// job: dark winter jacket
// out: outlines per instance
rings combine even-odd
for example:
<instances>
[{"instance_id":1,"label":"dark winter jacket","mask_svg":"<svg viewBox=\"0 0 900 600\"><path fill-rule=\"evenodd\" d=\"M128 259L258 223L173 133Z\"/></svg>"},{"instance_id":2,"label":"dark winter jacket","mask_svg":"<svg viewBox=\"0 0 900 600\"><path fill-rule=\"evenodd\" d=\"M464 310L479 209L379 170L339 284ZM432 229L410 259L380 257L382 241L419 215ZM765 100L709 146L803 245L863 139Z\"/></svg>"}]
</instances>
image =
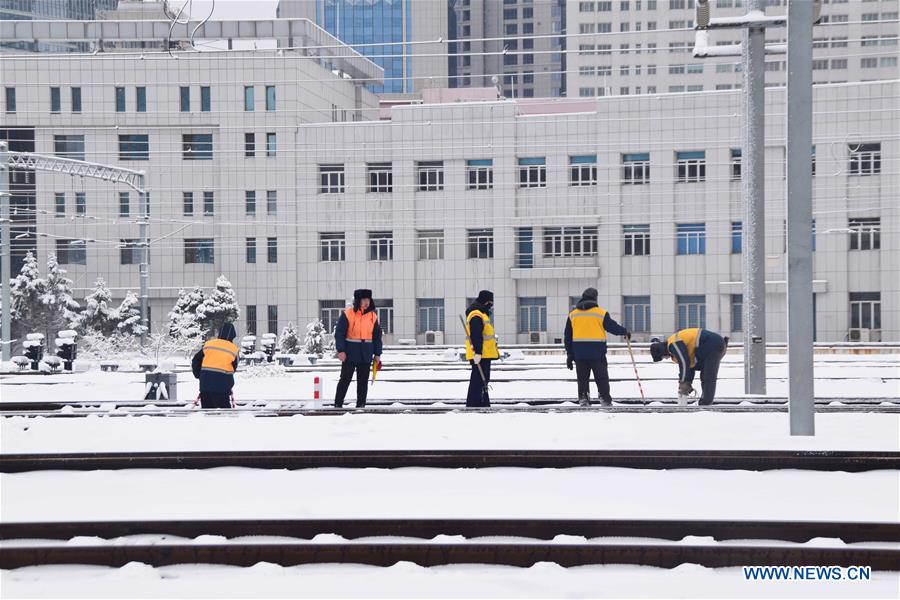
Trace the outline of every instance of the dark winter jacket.
<instances>
[{"instance_id":1,"label":"dark winter jacket","mask_svg":"<svg viewBox=\"0 0 900 600\"><path fill-rule=\"evenodd\" d=\"M475 316L469 322L469 333L470 341L474 354L483 354L483 347L484 339L483 335L484 323L481 317ZM467 320L470 313L477 310L486 314L490 317L492 310L485 304L475 301L466 310L466 315Z\"/></svg>"},{"instance_id":2,"label":"dark winter jacket","mask_svg":"<svg viewBox=\"0 0 900 600\"><path fill-rule=\"evenodd\" d=\"M372 340L359 343L348 343L347 334L349 323L346 314L342 311L334 333L335 341L335 348L338 353L342 352L346 353L348 362L352 364L372 364L373 357L382 355L382 330L380 324L376 319L372 333ZM374 301L370 300L369 306L363 314L367 314L376 310ZM357 312L360 308L360 299L354 299L353 310Z\"/></svg>"},{"instance_id":3,"label":"dark winter jacket","mask_svg":"<svg viewBox=\"0 0 900 600\"><path fill-rule=\"evenodd\" d=\"M579 361L592 361L601 359L607 352L607 345L605 341L587 342L574 343L571 318L567 318L564 336L565 347L567 355ZM626 334L626 328L617 323L607 311L603 319L603 327L607 333L622 336ZM583 297L576 305L577 310L587 310L598 307L597 300Z\"/></svg>"},{"instance_id":4,"label":"dark winter jacket","mask_svg":"<svg viewBox=\"0 0 900 600\"><path fill-rule=\"evenodd\" d=\"M234 385L234 378L232 374L212 371L202 369L204 354L203 348L194 355L192 362L192 369L194 376L200 380L200 394L207 394L226 395L231 393ZM233 323L226 323L221 327L218 338L232 342L237 336ZM238 359L236 356L232 364L236 372L238 364Z\"/></svg>"},{"instance_id":5,"label":"dark winter jacket","mask_svg":"<svg viewBox=\"0 0 900 600\"><path fill-rule=\"evenodd\" d=\"M714 354L722 354L725 349L725 342L723 337L716 333L705 329L701 329L695 350L695 365L690 364L689 352L685 343L679 340L667 346L667 351L679 365L679 382L693 382L696 371L702 372L705 359Z\"/></svg>"}]
</instances>

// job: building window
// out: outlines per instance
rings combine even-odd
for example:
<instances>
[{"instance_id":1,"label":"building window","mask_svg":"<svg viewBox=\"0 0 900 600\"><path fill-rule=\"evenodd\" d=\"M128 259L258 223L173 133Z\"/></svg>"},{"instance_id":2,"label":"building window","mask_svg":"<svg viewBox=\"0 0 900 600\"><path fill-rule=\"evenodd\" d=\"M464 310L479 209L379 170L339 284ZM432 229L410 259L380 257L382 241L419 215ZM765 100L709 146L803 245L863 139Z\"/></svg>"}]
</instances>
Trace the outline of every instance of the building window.
<instances>
[{"instance_id":1,"label":"building window","mask_svg":"<svg viewBox=\"0 0 900 600\"><path fill-rule=\"evenodd\" d=\"M56 113L61 112L61 92L59 87L50 87L51 107L51 112Z\"/></svg>"},{"instance_id":2,"label":"building window","mask_svg":"<svg viewBox=\"0 0 900 600\"><path fill-rule=\"evenodd\" d=\"M184 160L212 160L213 156L213 138L212 134L182 134L182 148Z\"/></svg>"},{"instance_id":3,"label":"building window","mask_svg":"<svg viewBox=\"0 0 900 600\"><path fill-rule=\"evenodd\" d=\"M275 132L267 132L266 135L266 157L275 157L277 154L277 138Z\"/></svg>"},{"instance_id":4,"label":"building window","mask_svg":"<svg viewBox=\"0 0 900 600\"><path fill-rule=\"evenodd\" d=\"M267 263L278 263L278 254L277 237L267 237Z\"/></svg>"},{"instance_id":5,"label":"building window","mask_svg":"<svg viewBox=\"0 0 900 600\"><path fill-rule=\"evenodd\" d=\"M379 299L375 302L376 306L376 314L383 334L394 334L394 304L393 299Z\"/></svg>"},{"instance_id":6,"label":"building window","mask_svg":"<svg viewBox=\"0 0 900 600\"><path fill-rule=\"evenodd\" d=\"M421 230L417 231L417 260L440 260L444 258L444 231L439 229L437 230Z\"/></svg>"},{"instance_id":7,"label":"building window","mask_svg":"<svg viewBox=\"0 0 900 600\"><path fill-rule=\"evenodd\" d=\"M466 172L467 180L467 190L484 190L493 189L493 163L492 159L478 159L474 160L467 160Z\"/></svg>"},{"instance_id":8,"label":"building window","mask_svg":"<svg viewBox=\"0 0 900 600\"><path fill-rule=\"evenodd\" d=\"M850 312L850 324L851 330L867 329L870 330L881 330L881 303L880 292L852 292L849 294ZM854 342L853 330L851 332L850 340Z\"/></svg>"},{"instance_id":9,"label":"building window","mask_svg":"<svg viewBox=\"0 0 900 600\"><path fill-rule=\"evenodd\" d=\"M251 335L255 336L257 333L257 305L246 305L246 325L247 335Z\"/></svg>"},{"instance_id":10,"label":"building window","mask_svg":"<svg viewBox=\"0 0 900 600\"><path fill-rule=\"evenodd\" d=\"M320 260L324 262L337 262L346 260L346 244L345 233L341 232L324 232L319 234L320 254Z\"/></svg>"},{"instance_id":11,"label":"building window","mask_svg":"<svg viewBox=\"0 0 900 600\"><path fill-rule=\"evenodd\" d=\"M417 191L439 191L444 189L444 166L443 161L420 161L416 163L417 181Z\"/></svg>"},{"instance_id":12,"label":"building window","mask_svg":"<svg viewBox=\"0 0 900 600\"><path fill-rule=\"evenodd\" d=\"M319 165L320 187L320 193L325 194L344 193L345 189L345 172L343 164L327 164L325 165Z\"/></svg>"},{"instance_id":13,"label":"building window","mask_svg":"<svg viewBox=\"0 0 900 600\"><path fill-rule=\"evenodd\" d=\"M76 215L86 215L86 194L83 192L75 192L76 207Z\"/></svg>"},{"instance_id":14,"label":"building window","mask_svg":"<svg viewBox=\"0 0 900 600\"><path fill-rule=\"evenodd\" d=\"M319 306L320 320L324 323L326 331L330 333L334 332L341 315L346 307L344 300L319 300Z\"/></svg>"},{"instance_id":15,"label":"building window","mask_svg":"<svg viewBox=\"0 0 900 600\"><path fill-rule=\"evenodd\" d=\"M534 268L534 235L532 227L521 227L516 229L516 249L515 266L518 268Z\"/></svg>"},{"instance_id":16,"label":"building window","mask_svg":"<svg viewBox=\"0 0 900 600\"><path fill-rule=\"evenodd\" d=\"M82 113L82 96L80 87L71 87L71 97L72 113Z\"/></svg>"},{"instance_id":17,"label":"building window","mask_svg":"<svg viewBox=\"0 0 900 600\"><path fill-rule=\"evenodd\" d=\"M266 111L271 112L276 110L276 87L273 85L266 85L265 88L265 95Z\"/></svg>"},{"instance_id":18,"label":"building window","mask_svg":"<svg viewBox=\"0 0 900 600\"><path fill-rule=\"evenodd\" d=\"M214 242L212 238L186 238L184 242L184 264L214 264Z\"/></svg>"},{"instance_id":19,"label":"building window","mask_svg":"<svg viewBox=\"0 0 900 600\"><path fill-rule=\"evenodd\" d=\"M679 295L676 297L677 311L677 327L679 330L687 328L706 328L706 313L705 296L701 295Z\"/></svg>"},{"instance_id":20,"label":"building window","mask_svg":"<svg viewBox=\"0 0 900 600\"><path fill-rule=\"evenodd\" d=\"M120 239L119 247L120 251L120 265L131 265L140 263L140 251L136 250L138 247L138 240L134 239Z\"/></svg>"},{"instance_id":21,"label":"building window","mask_svg":"<svg viewBox=\"0 0 900 600\"><path fill-rule=\"evenodd\" d=\"M543 233L544 257L550 258L559 257L572 257L595 256L598 251L598 226L577 226L575 227L544 227Z\"/></svg>"},{"instance_id":22,"label":"building window","mask_svg":"<svg viewBox=\"0 0 900 600\"><path fill-rule=\"evenodd\" d=\"M203 191L203 216L214 216L214 191Z\"/></svg>"},{"instance_id":23,"label":"building window","mask_svg":"<svg viewBox=\"0 0 900 600\"><path fill-rule=\"evenodd\" d=\"M54 135L54 154L59 157L75 159L81 161L85 160L85 146L84 135Z\"/></svg>"},{"instance_id":24,"label":"building window","mask_svg":"<svg viewBox=\"0 0 900 600\"><path fill-rule=\"evenodd\" d=\"M255 133L249 132L244 134L244 152L245 157L255 157Z\"/></svg>"},{"instance_id":25,"label":"building window","mask_svg":"<svg viewBox=\"0 0 900 600\"><path fill-rule=\"evenodd\" d=\"M193 192L183 192L183 216L193 216Z\"/></svg>"},{"instance_id":26,"label":"building window","mask_svg":"<svg viewBox=\"0 0 900 600\"><path fill-rule=\"evenodd\" d=\"M869 175L881 173L881 143L848 144L849 156L849 173L855 175Z\"/></svg>"},{"instance_id":27,"label":"building window","mask_svg":"<svg viewBox=\"0 0 900 600\"><path fill-rule=\"evenodd\" d=\"M421 334L430 331L444 331L445 323L444 298L427 299L421 298L417 300L417 333Z\"/></svg>"},{"instance_id":28,"label":"building window","mask_svg":"<svg viewBox=\"0 0 900 600\"><path fill-rule=\"evenodd\" d=\"M69 264L78 265L86 265L86 244L84 240L56 239L55 242L57 260L59 264L65 265Z\"/></svg>"},{"instance_id":29,"label":"building window","mask_svg":"<svg viewBox=\"0 0 900 600\"><path fill-rule=\"evenodd\" d=\"M651 311L650 296L623 296L623 305L624 327L632 332L642 332L646 333L651 331Z\"/></svg>"},{"instance_id":30,"label":"building window","mask_svg":"<svg viewBox=\"0 0 900 600\"><path fill-rule=\"evenodd\" d=\"M731 180L741 180L742 158L742 151L740 148L736 149L732 148L730 151L731 160L730 165L730 172Z\"/></svg>"},{"instance_id":31,"label":"building window","mask_svg":"<svg viewBox=\"0 0 900 600\"><path fill-rule=\"evenodd\" d=\"M622 154L623 178L622 180L624 184L644 184L649 183L650 177L650 157L649 153L634 153L630 154Z\"/></svg>"},{"instance_id":32,"label":"building window","mask_svg":"<svg viewBox=\"0 0 900 600\"><path fill-rule=\"evenodd\" d=\"M569 157L570 169L570 186L593 186L597 185L597 157L595 153L592 155L578 155Z\"/></svg>"},{"instance_id":33,"label":"building window","mask_svg":"<svg viewBox=\"0 0 900 600\"><path fill-rule=\"evenodd\" d=\"M731 294L731 332L739 332L743 331L742 324L743 297L742 294Z\"/></svg>"},{"instance_id":34,"label":"building window","mask_svg":"<svg viewBox=\"0 0 900 600\"><path fill-rule=\"evenodd\" d=\"M277 190L267 190L266 195L267 212L269 216L276 216L278 211L277 208Z\"/></svg>"},{"instance_id":35,"label":"building window","mask_svg":"<svg viewBox=\"0 0 900 600\"><path fill-rule=\"evenodd\" d=\"M149 160L149 136L146 134L129 134L125 135L119 135L119 159L123 161L130 161Z\"/></svg>"},{"instance_id":36,"label":"building window","mask_svg":"<svg viewBox=\"0 0 900 600\"><path fill-rule=\"evenodd\" d=\"M190 87L186 86L182 86L180 89L180 112L190 112Z\"/></svg>"},{"instance_id":37,"label":"building window","mask_svg":"<svg viewBox=\"0 0 900 600\"><path fill-rule=\"evenodd\" d=\"M244 86L244 111L250 112L254 111L255 100L254 95L254 86Z\"/></svg>"},{"instance_id":38,"label":"building window","mask_svg":"<svg viewBox=\"0 0 900 600\"><path fill-rule=\"evenodd\" d=\"M850 235L849 250L871 250L880 249L880 217L867 217L865 218L850 218L848 221L848 227L850 230Z\"/></svg>"},{"instance_id":39,"label":"building window","mask_svg":"<svg viewBox=\"0 0 900 600\"><path fill-rule=\"evenodd\" d=\"M536 157L532 158L518 158L519 182L519 188L531 188L546 187L546 159L543 157Z\"/></svg>"},{"instance_id":40,"label":"building window","mask_svg":"<svg viewBox=\"0 0 900 600\"><path fill-rule=\"evenodd\" d=\"M392 164L389 162L385 163L367 163L367 193L392 193Z\"/></svg>"},{"instance_id":41,"label":"building window","mask_svg":"<svg viewBox=\"0 0 900 600\"><path fill-rule=\"evenodd\" d=\"M393 233L390 231L368 231L369 255L369 261L382 261L393 260Z\"/></svg>"},{"instance_id":42,"label":"building window","mask_svg":"<svg viewBox=\"0 0 900 600\"><path fill-rule=\"evenodd\" d=\"M645 256L650 255L650 228L649 224L627 224L622 226L624 243L624 255L629 256Z\"/></svg>"},{"instance_id":43,"label":"building window","mask_svg":"<svg viewBox=\"0 0 900 600\"><path fill-rule=\"evenodd\" d=\"M208 86L200 86L201 106L201 112L211 112L211 88Z\"/></svg>"},{"instance_id":44,"label":"building window","mask_svg":"<svg viewBox=\"0 0 900 600\"><path fill-rule=\"evenodd\" d=\"M685 152L676 152L676 173L678 182L696 182L705 181L705 170L706 166L705 159L705 151L689 151Z\"/></svg>"},{"instance_id":45,"label":"building window","mask_svg":"<svg viewBox=\"0 0 900 600\"><path fill-rule=\"evenodd\" d=\"M248 216L256 216L256 192L252 190L245 190L245 214Z\"/></svg>"},{"instance_id":46,"label":"building window","mask_svg":"<svg viewBox=\"0 0 900 600\"><path fill-rule=\"evenodd\" d=\"M130 213L130 196L129 192L119 192L119 217L128 217Z\"/></svg>"},{"instance_id":47,"label":"building window","mask_svg":"<svg viewBox=\"0 0 900 600\"><path fill-rule=\"evenodd\" d=\"M742 253L742 221L733 221L731 224L731 254L738 254Z\"/></svg>"},{"instance_id":48,"label":"building window","mask_svg":"<svg viewBox=\"0 0 900 600\"><path fill-rule=\"evenodd\" d=\"M472 259L489 259L494 257L494 237L492 228L483 228L479 229L467 229L467 258Z\"/></svg>"},{"instance_id":49,"label":"building window","mask_svg":"<svg viewBox=\"0 0 900 600\"><path fill-rule=\"evenodd\" d=\"M683 223L677 225L677 255L690 255L705 254L705 223Z\"/></svg>"},{"instance_id":50,"label":"building window","mask_svg":"<svg viewBox=\"0 0 900 600\"><path fill-rule=\"evenodd\" d=\"M252 237L245 238L245 248L246 262L252 264L256 263L256 238Z\"/></svg>"},{"instance_id":51,"label":"building window","mask_svg":"<svg viewBox=\"0 0 900 600\"><path fill-rule=\"evenodd\" d=\"M17 109L16 102L16 89L12 87L5 87L5 113L15 113Z\"/></svg>"},{"instance_id":52,"label":"building window","mask_svg":"<svg viewBox=\"0 0 900 600\"><path fill-rule=\"evenodd\" d=\"M278 333L278 309L277 305L267 305L267 319L268 333Z\"/></svg>"},{"instance_id":53,"label":"building window","mask_svg":"<svg viewBox=\"0 0 900 600\"><path fill-rule=\"evenodd\" d=\"M547 306L546 297L522 297L518 299L518 333L525 334L533 332L547 332Z\"/></svg>"},{"instance_id":54,"label":"building window","mask_svg":"<svg viewBox=\"0 0 900 600\"><path fill-rule=\"evenodd\" d=\"M54 197L55 199L55 213L57 217L65 215L65 193L55 193Z\"/></svg>"},{"instance_id":55,"label":"building window","mask_svg":"<svg viewBox=\"0 0 900 600\"><path fill-rule=\"evenodd\" d=\"M146 87L140 86L136 88L135 92L136 108L136 112L142 113L146 112ZM123 88L122 111L124 111L124 88Z\"/></svg>"},{"instance_id":56,"label":"building window","mask_svg":"<svg viewBox=\"0 0 900 600\"><path fill-rule=\"evenodd\" d=\"M126 92L124 87L115 87L115 102L116 112L126 112Z\"/></svg>"}]
</instances>

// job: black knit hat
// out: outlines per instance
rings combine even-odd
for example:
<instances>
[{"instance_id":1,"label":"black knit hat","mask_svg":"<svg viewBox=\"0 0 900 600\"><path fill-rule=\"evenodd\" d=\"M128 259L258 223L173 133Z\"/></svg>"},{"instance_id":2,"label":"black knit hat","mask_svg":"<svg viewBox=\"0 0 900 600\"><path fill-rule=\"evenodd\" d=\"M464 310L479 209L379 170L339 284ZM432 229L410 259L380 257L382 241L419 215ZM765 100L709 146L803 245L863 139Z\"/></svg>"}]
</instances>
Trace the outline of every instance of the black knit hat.
<instances>
[{"instance_id":1,"label":"black knit hat","mask_svg":"<svg viewBox=\"0 0 900 600\"><path fill-rule=\"evenodd\" d=\"M368 289L355 289L353 295L355 302L364 298L372 299L372 290Z\"/></svg>"},{"instance_id":2,"label":"black knit hat","mask_svg":"<svg viewBox=\"0 0 900 600\"><path fill-rule=\"evenodd\" d=\"M477 297L477 302L481 304L486 304L494 301L494 295L492 291L486 290L481 290Z\"/></svg>"},{"instance_id":3,"label":"black knit hat","mask_svg":"<svg viewBox=\"0 0 900 600\"><path fill-rule=\"evenodd\" d=\"M582 299L587 300L597 301L598 297L598 289L591 287L585 289L582 295Z\"/></svg>"},{"instance_id":4,"label":"black knit hat","mask_svg":"<svg viewBox=\"0 0 900 600\"><path fill-rule=\"evenodd\" d=\"M657 338L652 338L650 346L650 350L651 356L654 362L660 362L667 352L666 349L666 344Z\"/></svg>"}]
</instances>

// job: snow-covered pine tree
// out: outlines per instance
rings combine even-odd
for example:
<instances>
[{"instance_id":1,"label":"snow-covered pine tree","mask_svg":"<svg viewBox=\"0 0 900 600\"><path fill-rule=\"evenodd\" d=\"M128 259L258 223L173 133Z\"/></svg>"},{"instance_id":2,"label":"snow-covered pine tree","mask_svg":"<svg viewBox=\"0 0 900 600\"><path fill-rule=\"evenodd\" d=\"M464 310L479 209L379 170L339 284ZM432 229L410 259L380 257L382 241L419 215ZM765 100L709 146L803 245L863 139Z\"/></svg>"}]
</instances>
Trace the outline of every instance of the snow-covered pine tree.
<instances>
[{"instance_id":1,"label":"snow-covered pine tree","mask_svg":"<svg viewBox=\"0 0 900 600\"><path fill-rule=\"evenodd\" d=\"M47 308L47 331L46 335L48 340L56 337L56 333L61 330L76 327L81 307L72 294L72 280L66 277L66 271L60 267L55 254L51 252L48 256L47 268L46 289L42 297L42 301Z\"/></svg>"},{"instance_id":2,"label":"snow-covered pine tree","mask_svg":"<svg viewBox=\"0 0 900 600\"><path fill-rule=\"evenodd\" d=\"M46 328L45 318L47 313L46 306L42 303L42 298L47 289L47 283L40 275L36 258L30 250L26 255L20 272L11 283L11 310L10 314L13 326L16 330L13 337L19 337L24 334L34 332L43 333Z\"/></svg>"},{"instance_id":3,"label":"snow-covered pine tree","mask_svg":"<svg viewBox=\"0 0 900 600\"><path fill-rule=\"evenodd\" d=\"M89 295L85 297L83 310L80 315L78 322L78 329L82 336L95 332L107 337L116 331L115 309L112 305L111 293L102 277L98 277L95 283L94 288Z\"/></svg>"},{"instance_id":4,"label":"snow-covered pine tree","mask_svg":"<svg viewBox=\"0 0 900 600\"><path fill-rule=\"evenodd\" d=\"M288 354L297 354L300 350L300 343L297 331L292 322L289 322L282 332L279 342L279 347L281 353Z\"/></svg>"},{"instance_id":5,"label":"snow-covered pine tree","mask_svg":"<svg viewBox=\"0 0 900 600\"><path fill-rule=\"evenodd\" d=\"M180 289L177 301L169 315L168 335L174 339L189 340L200 340L205 332L198 316L197 311L204 301L204 293L198 285L191 290Z\"/></svg>"},{"instance_id":6,"label":"snow-covered pine tree","mask_svg":"<svg viewBox=\"0 0 900 600\"><path fill-rule=\"evenodd\" d=\"M128 291L122 302L116 310L115 315L117 324L116 329L118 334L127 338L133 338L138 337L147 332L147 328L141 322L141 317L138 297L134 292Z\"/></svg>"},{"instance_id":7,"label":"snow-covered pine tree","mask_svg":"<svg viewBox=\"0 0 900 600\"><path fill-rule=\"evenodd\" d=\"M303 351L307 354L313 354L320 357L324 355L328 348L326 337L326 331L324 323L319 319L315 319L306 326L306 333L303 345Z\"/></svg>"},{"instance_id":8,"label":"snow-covered pine tree","mask_svg":"<svg viewBox=\"0 0 900 600\"><path fill-rule=\"evenodd\" d=\"M217 278L215 290L205 298L197 310L197 314L201 322L202 329L215 335L225 322L234 322L238 320L240 312L231 283L223 274Z\"/></svg>"}]
</instances>

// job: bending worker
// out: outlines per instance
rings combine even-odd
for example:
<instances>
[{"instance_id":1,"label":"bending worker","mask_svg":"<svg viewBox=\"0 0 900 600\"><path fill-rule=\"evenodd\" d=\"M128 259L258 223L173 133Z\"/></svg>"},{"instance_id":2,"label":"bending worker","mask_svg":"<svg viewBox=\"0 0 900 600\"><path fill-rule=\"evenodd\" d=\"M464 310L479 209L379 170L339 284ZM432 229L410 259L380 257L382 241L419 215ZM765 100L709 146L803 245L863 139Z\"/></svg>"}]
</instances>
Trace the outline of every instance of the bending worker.
<instances>
[{"instance_id":1,"label":"bending worker","mask_svg":"<svg viewBox=\"0 0 900 600\"><path fill-rule=\"evenodd\" d=\"M220 329L218 337L208 340L192 359L192 370L195 377L199 379L201 407L206 408L233 408L234 404L232 391L234 384L234 375L238 364L239 348L232 342L237 336L234 325L229 322L225 322Z\"/></svg>"},{"instance_id":2,"label":"bending worker","mask_svg":"<svg viewBox=\"0 0 900 600\"><path fill-rule=\"evenodd\" d=\"M335 408L341 408L354 373L357 377L357 408L365 408L368 386L368 374L373 361L377 362L376 368L380 369L381 364L380 357L382 350L382 330L378 321L371 289L358 289L354 291L352 306L345 309L341 315L335 329L335 345L341 365L340 377L335 394Z\"/></svg>"},{"instance_id":3,"label":"bending worker","mask_svg":"<svg viewBox=\"0 0 900 600\"><path fill-rule=\"evenodd\" d=\"M702 393L699 401L699 405L709 405L713 403L715 396L718 372L721 361L727 350L728 338L711 331L699 328L687 328L670 335L665 343L654 337L650 346L650 352L654 362L660 362L664 356L668 356L679 365L679 400L685 400L696 392L692 385L696 371L700 372Z\"/></svg>"},{"instance_id":4,"label":"bending worker","mask_svg":"<svg viewBox=\"0 0 900 600\"><path fill-rule=\"evenodd\" d=\"M575 366L578 383L578 397L580 406L590 406L590 374L593 372L602 406L610 406L612 402L608 373L606 336L610 333L630 339L630 332L611 318L608 312L598 306L598 291L594 288L587 288L583 293L581 298L569 315L565 327L565 347L567 355L567 369L572 370Z\"/></svg>"},{"instance_id":5,"label":"bending worker","mask_svg":"<svg viewBox=\"0 0 900 600\"><path fill-rule=\"evenodd\" d=\"M499 358L499 351L493 326L490 319L495 297L490 290L481 290L475 301L466 309L466 357L472 366L466 404L467 407L490 407L490 400L488 390L488 386L490 379L490 369L492 360Z\"/></svg>"}]
</instances>

